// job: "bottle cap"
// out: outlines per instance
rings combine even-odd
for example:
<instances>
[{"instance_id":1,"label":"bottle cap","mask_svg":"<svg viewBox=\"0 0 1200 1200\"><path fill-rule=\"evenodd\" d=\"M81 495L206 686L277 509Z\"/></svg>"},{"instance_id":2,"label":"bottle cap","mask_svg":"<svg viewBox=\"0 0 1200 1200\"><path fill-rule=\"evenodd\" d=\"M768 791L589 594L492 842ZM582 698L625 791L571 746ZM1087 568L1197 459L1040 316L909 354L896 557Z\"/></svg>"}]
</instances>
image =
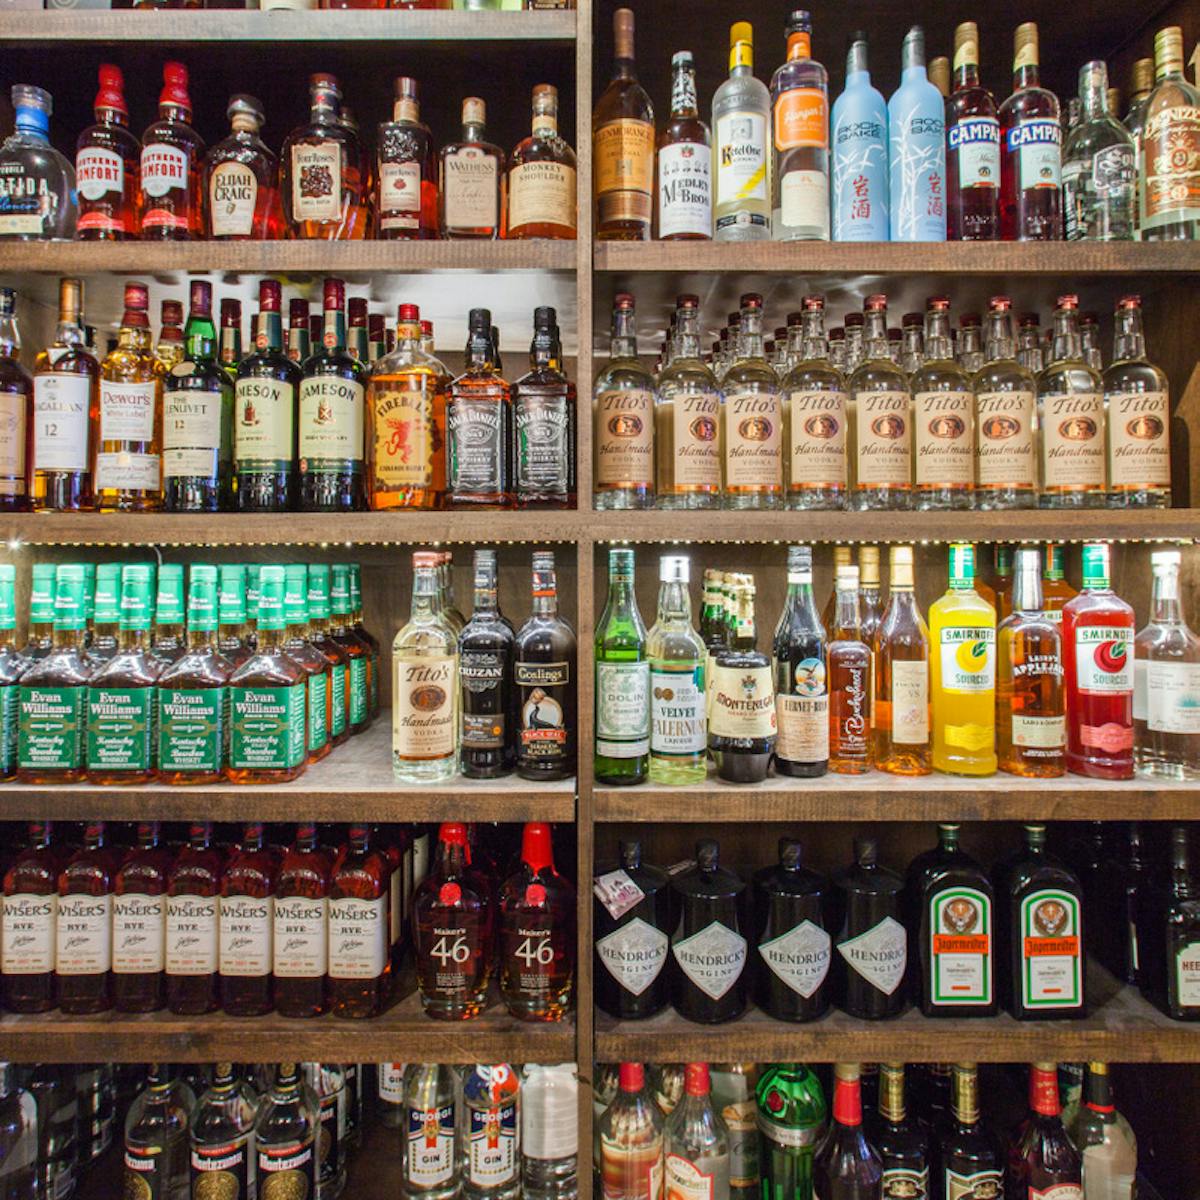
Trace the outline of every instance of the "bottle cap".
<instances>
[{"instance_id":1,"label":"bottle cap","mask_svg":"<svg viewBox=\"0 0 1200 1200\"><path fill-rule=\"evenodd\" d=\"M190 111L191 105L188 89L188 70L183 64L176 62L167 62L163 68L164 87L159 98L160 105L169 105L182 108Z\"/></svg>"},{"instance_id":2,"label":"bottle cap","mask_svg":"<svg viewBox=\"0 0 1200 1200\"><path fill-rule=\"evenodd\" d=\"M105 63L98 68L99 89L94 102L94 108L118 112L127 115L128 112L123 92L124 84L123 74L117 66Z\"/></svg>"},{"instance_id":3,"label":"bottle cap","mask_svg":"<svg viewBox=\"0 0 1200 1200\"><path fill-rule=\"evenodd\" d=\"M644 1088L644 1068L641 1062L631 1063L621 1062L619 1069L619 1086L622 1091L631 1094L636 1094Z\"/></svg>"},{"instance_id":4,"label":"bottle cap","mask_svg":"<svg viewBox=\"0 0 1200 1200\"><path fill-rule=\"evenodd\" d=\"M259 306L260 312L268 312L281 313L282 289L280 283L275 280L265 279L260 281L259 290Z\"/></svg>"},{"instance_id":5,"label":"bottle cap","mask_svg":"<svg viewBox=\"0 0 1200 1200\"><path fill-rule=\"evenodd\" d=\"M696 1096L707 1096L710 1091L710 1075L708 1062L686 1063L685 1068L685 1088L686 1094Z\"/></svg>"},{"instance_id":6,"label":"bottle cap","mask_svg":"<svg viewBox=\"0 0 1200 1200\"><path fill-rule=\"evenodd\" d=\"M535 874L553 866L553 857L550 825L546 823L530 822L524 826L522 841L522 860Z\"/></svg>"},{"instance_id":7,"label":"bottle cap","mask_svg":"<svg viewBox=\"0 0 1200 1200\"><path fill-rule=\"evenodd\" d=\"M660 582L676 582L686 584L690 581L690 559L685 555L665 555L660 557Z\"/></svg>"},{"instance_id":8,"label":"bottle cap","mask_svg":"<svg viewBox=\"0 0 1200 1200\"><path fill-rule=\"evenodd\" d=\"M226 112L227 117L231 122L235 122L235 129L239 122L246 126L252 126L255 131L262 128L265 124L265 113L263 103L252 95L244 94L236 94L230 97Z\"/></svg>"}]
</instances>

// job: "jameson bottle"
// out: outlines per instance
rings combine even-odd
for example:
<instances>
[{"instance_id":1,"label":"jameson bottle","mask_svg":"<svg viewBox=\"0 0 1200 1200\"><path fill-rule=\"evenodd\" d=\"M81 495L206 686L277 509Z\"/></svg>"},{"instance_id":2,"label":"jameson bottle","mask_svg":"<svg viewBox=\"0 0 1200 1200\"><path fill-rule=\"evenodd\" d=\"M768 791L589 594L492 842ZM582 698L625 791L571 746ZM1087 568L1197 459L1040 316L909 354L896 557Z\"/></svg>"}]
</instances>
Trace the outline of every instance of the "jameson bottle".
<instances>
[{"instance_id":1,"label":"jameson bottle","mask_svg":"<svg viewBox=\"0 0 1200 1200\"><path fill-rule=\"evenodd\" d=\"M706 1024L720 1023L738 1017L746 1006L747 982L745 970L747 954L745 884L736 874L721 867L717 842L705 839L696 845L696 866L671 880L680 903L680 914L672 942L672 953L675 964L672 999L676 1011L686 1019Z\"/></svg>"},{"instance_id":2,"label":"jameson bottle","mask_svg":"<svg viewBox=\"0 0 1200 1200\"><path fill-rule=\"evenodd\" d=\"M648 767L650 739L650 666L647 656L647 636L634 593L634 550L616 547L609 551L609 594L595 634L595 776L598 783L611 786L636 784L645 781Z\"/></svg>"},{"instance_id":3,"label":"jameson bottle","mask_svg":"<svg viewBox=\"0 0 1200 1200\"><path fill-rule=\"evenodd\" d=\"M1000 1200L1004 1197L1003 1176L1005 1163L1002 1142L980 1119L977 1066L973 1063L954 1063L952 1071L952 1093L950 1117L942 1137L939 1159L941 1190L938 1194L949 1200L967 1200L971 1198Z\"/></svg>"},{"instance_id":4,"label":"jameson bottle","mask_svg":"<svg viewBox=\"0 0 1200 1200\"><path fill-rule=\"evenodd\" d=\"M829 754L828 692L826 668L826 634L815 605L812 584L812 551L810 546L791 546L787 555L788 587L784 610L775 634L773 650L775 678L777 733L774 763L779 774L800 777L814 777L827 773Z\"/></svg>"},{"instance_id":5,"label":"jameson bottle","mask_svg":"<svg viewBox=\"0 0 1200 1200\"><path fill-rule=\"evenodd\" d=\"M826 880L801 864L801 843L788 837L779 839L779 864L757 872L753 880L755 957L754 992L757 1005L776 1019L807 1022L823 1015L830 1003L828 979L832 943L828 929L829 894Z\"/></svg>"},{"instance_id":6,"label":"jameson bottle","mask_svg":"<svg viewBox=\"0 0 1200 1200\"><path fill-rule=\"evenodd\" d=\"M760 1153L761 1196L766 1200L785 1198L801 1199L814 1197L814 1169L817 1144L825 1129L826 1105L820 1082L809 1068L799 1063L780 1063L768 1067L759 1079L756 1090Z\"/></svg>"}]
</instances>

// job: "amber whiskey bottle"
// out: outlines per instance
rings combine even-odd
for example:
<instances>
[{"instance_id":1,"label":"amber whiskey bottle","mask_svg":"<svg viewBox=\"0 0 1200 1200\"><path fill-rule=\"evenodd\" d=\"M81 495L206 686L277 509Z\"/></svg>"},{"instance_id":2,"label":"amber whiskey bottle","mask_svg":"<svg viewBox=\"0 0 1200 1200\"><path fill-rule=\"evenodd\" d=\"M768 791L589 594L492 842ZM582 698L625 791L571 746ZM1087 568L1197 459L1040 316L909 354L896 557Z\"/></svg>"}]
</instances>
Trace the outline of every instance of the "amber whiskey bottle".
<instances>
[{"instance_id":1,"label":"amber whiskey bottle","mask_svg":"<svg viewBox=\"0 0 1200 1200\"><path fill-rule=\"evenodd\" d=\"M55 955L56 921L58 901L58 878L65 856L51 841L52 829L50 822L31 822L28 826L27 844L16 856L4 875L3 936L0 940L0 970L5 1010L15 1013L35 1013L53 1009L56 1000Z\"/></svg>"},{"instance_id":2,"label":"amber whiskey bottle","mask_svg":"<svg viewBox=\"0 0 1200 1200\"><path fill-rule=\"evenodd\" d=\"M295 841L285 854L276 880L274 914L273 964L276 1009L283 1017L300 1018L320 1015L327 1010L328 912L332 857L319 842L316 825L308 823L298 826Z\"/></svg>"},{"instance_id":3,"label":"amber whiskey bottle","mask_svg":"<svg viewBox=\"0 0 1200 1200\"><path fill-rule=\"evenodd\" d=\"M330 664L308 639L307 565L301 563L285 565L285 615L287 623L286 639L282 646L287 656L301 666L305 674L307 762L314 762L328 755L333 746L330 740Z\"/></svg>"},{"instance_id":4,"label":"amber whiskey bottle","mask_svg":"<svg viewBox=\"0 0 1200 1200\"><path fill-rule=\"evenodd\" d=\"M218 612L218 629L217 648L233 669L240 666L252 655L252 631L248 620L247 603L247 567L243 564L221 564L219 568Z\"/></svg>"},{"instance_id":5,"label":"amber whiskey bottle","mask_svg":"<svg viewBox=\"0 0 1200 1200\"><path fill-rule=\"evenodd\" d=\"M212 822L196 822L191 825L188 844L180 851L168 878L165 957L167 1004L172 1014L193 1015L214 1011L218 1006L219 895L225 855L212 842Z\"/></svg>"},{"instance_id":6,"label":"amber whiskey bottle","mask_svg":"<svg viewBox=\"0 0 1200 1200\"><path fill-rule=\"evenodd\" d=\"M105 822L91 822L87 827L83 846L72 856L60 873L56 941L56 970L59 1009L67 1014L86 1014L104 1011L112 1007L111 926L114 878L119 855L107 844Z\"/></svg>"},{"instance_id":7,"label":"amber whiskey bottle","mask_svg":"<svg viewBox=\"0 0 1200 1200\"><path fill-rule=\"evenodd\" d=\"M173 857L171 851L161 844L159 822L143 822L138 825L136 845L127 855L114 876L112 951L113 988L114 1007L121 1012L149 1012L161 1009L165 1002L165 979L164 960L168 879Z\"/></svg>"},{"instance_id":8,"label":"amber whiskey bottle","mask_svg":"<svg viewBox=\"0 0 1200 1200\"><path fill-rule=\"evenodd\" d=\"M306 769L306 677L304 669L283 650L286 628L283 604L285 581L284 565L267 563L260 571L257 628L258 647L254 655L233 672L229 681L231 721L230 749L227 775L232 782L242 784L282 783L297 778Z\"/></svg>"},{"instance_id":9,"label":"amber whiskey bottle","mask_svg":"<svg viewBox=\"0 0 1200 1200\"><path fill-rule=\"evenodd\" d=\"M241 842L229 858L221 881L219 951L219 967L221 1002L225 1013L232 1016L255 1016L270 1012L273 1006L273 900L278 864L275 852L266 844L263 823L250 822L245 825Z\"/></svg>"},{"instance_id":10,"label":"amber whiskey bottle","mask_svg":"<svg viewBox=\"0 0 1200 1200\"><path fill-rule=\"evenodd\" d=\"M372 846L369 826L351 825L348 844L340 851L333 872L329 894L329 986L330 1006L334 1015L345 1018L367 1018L377 1015L387 994L390 973L388 895L389 866L384 854Z\"/></svg>"},{"instance_id":11,"label":"amber whiskey bottle","mask_svg":"<svg viewBox=\"0 0 1200 1200\"><path fill-rule=\"evenodd\" d=\"M165 666L175 661L186 649L184 565L179 563L162 563L158 569L158 584L154 608L154 629L152 641L152 654Z\"/></svg>"},{"instance_id":12,"label":"amber whiskey bottle","mask_svg":"<svg viewBox=\"0 0 1200 1200\"><path fill-rule=\"evenodd\" d=\"M349 564L350 612L350 623L353 630L369 650L368 699L370 719L377 716L380 708L379 691L381 643L366 627L363 616L363 597L361 583L361 568L359 562ZM442 554L447 571L451 554L447 551ZM459 629L466 622L459 616ZM452 605L452 599L447 592L447 604Z\"/></svg>"},{"instance_id":13,"label":"amber whiskey bottle","mask_svg":"<svg viewBox=\"0 0 1200 1200\"><path fill-rule=\"evenodd\" d=\"M330 715L330 746L338 746L349 737L349 678L351 659L346 649L333 638L330 629L330 568L328 564L309 563L308 568L308 581L309 641L325 659L330 669L328 691Z\"/></svg>"},{"instance_id":14,"label":"amber whiskey bottle","mask_svg":"<svg viewBox=\"0 0 1200 1200\"><path fill-rule=\"evenodd\" d=\"M331 603L332 613L330 633L333 640L350 659L347 678L348 706L347 716L349 733L354 734L362 732L368 725L370 718L370 686L371 648L353 627L350 594L350 564L339 563L332 565Z\"/></svg>"}]
</instances>

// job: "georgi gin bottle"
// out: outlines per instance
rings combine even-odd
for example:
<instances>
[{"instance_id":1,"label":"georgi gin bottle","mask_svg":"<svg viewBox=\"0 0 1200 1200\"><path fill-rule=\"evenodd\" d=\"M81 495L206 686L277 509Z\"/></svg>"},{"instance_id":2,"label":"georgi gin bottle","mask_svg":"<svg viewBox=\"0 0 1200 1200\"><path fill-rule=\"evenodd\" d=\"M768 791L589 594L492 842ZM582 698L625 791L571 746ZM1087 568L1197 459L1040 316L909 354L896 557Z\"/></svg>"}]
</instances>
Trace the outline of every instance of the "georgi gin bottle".
<instances>
[{"instance_id":1,"label":"georgi gin bottle","mask_svg":"<svg viewBox=\"0 0 1200 1200\"><path fill-rule=\"evenodd\" d=\"M112 942L111 932L113 876L120 852L107 845L105 822L90 822L87 828L83 845L64 867L58 881L59 896L56 924L56 972L59 1010L67 1014L87 1014L107 1010L112 1004L111 976Z\"/></svg>"},{"instance_id":2,"label":"georgi gin bottle","mask_svg":"<svg viewBox=\"0 0 1200 1200\"><path fill-rule=\"evenodd\" d=\"M233 1197L249 1197L255 1194L256 1168L254 1135L256 1098L249 1084L239 1079L231 1062L216 1063L212 1085L199 1099L189 1121L192 1196L204 1196L220 1187ZM219 1182L211 1183L204 1177L212 1173Z\"/></svg>"},{"instance_id":3,"label":"georgi gin bottle","mask_svg":"<svg viewBox=\"0 0 1200 1200\"><path fill-rule=\"evenodd\" d=\"M331 1007L336 1017L365 1018L377 1015L385 999L390 975L388 898L389 865L383 853L372 847L370 827L355 824L349 828L349 842L340 850L331 881L329 896L329 980Z\"/></svg>"},{"instance_id":4,"label":"georgi gin bottle","mask_svg":"<svg viewBox=\"0 0 1200 1200\"><path fill-rule=\"evenodd\" d=\"M646 1086L643 1063L622 1062L619 1069L619 1089L612 1103L598 1120L596 1132L599 1172L604 1196L610 1200L658 1200L662 1193L663 1175L663 1144L662 1117Z\"/></svg>"},{"instance_id":5,"label":"georgi gin bottle","mask_svg":"<svg viewBox=\"0 0 1200 1200\"><path fill-rule=\"evenodd\" d=\"M114 1007L120 1012L149 1012L162 1008L165 1002L164 958L168 877L174 855L160 840L159 822L143 822L137 826L137 844L130 850L114 876L112 954Z\"/></svg>"},{"instance_id":6,"label":"georgi gin bottle","mask_svg":"<svg viewBox=\"0 0 1200 1200\"><path fill-rule=\"evenodd\" d=\"M171 869L167 887L165 964L168 1008L176 1015L193 1015L208 1012L218 1008L219 891L224 862L224 854L211 843L212 823L198 822L191 825L188 843L180 852Z\"/></svg>"},{"instance_id":7,"label":"georgi gin bottle","mask_svg":"<svg viewBox=\"0 0 1200 1200\"><path fill-rule=\"evenodd\" d=\"M509 1063L475 1064L463 1074L462 1097L467 1126L460 1139L462 1186L464 1200L515 1200L520 1194L521 1171L520 1154L520 1080L515 1068Z\"/></svg>"},{"instance_id":8,"label":"georgi gin bottle","mask_svg":"<svg viewBox=\"0 0 1200 1200\"><path fill-rule=\"evenodd\" d=\"M408 1065L404 1079L403 1163L401 1189L405 1200L449 1200L458 1195L461 1183L461 1154L459 1148L457 1110L460 1099L460 1084L454 1067L442 1064L413 1063Z\"/></svg>"},{"instance_id":9,"label":"georgi gin bottle","mask_svg":"<svg viewBox=\"0 0 1200 1200\"><path fill-rule=\"evenodd\" d=\"M671 1196L705 1197L709 1200L729 1200L730 1156L729 1131L712 1104L708 1063L687 1063L685 1069L684 1094L666 1121L664 1132L664 1169L666 1195Z\"/></svg>"}]
</instances>

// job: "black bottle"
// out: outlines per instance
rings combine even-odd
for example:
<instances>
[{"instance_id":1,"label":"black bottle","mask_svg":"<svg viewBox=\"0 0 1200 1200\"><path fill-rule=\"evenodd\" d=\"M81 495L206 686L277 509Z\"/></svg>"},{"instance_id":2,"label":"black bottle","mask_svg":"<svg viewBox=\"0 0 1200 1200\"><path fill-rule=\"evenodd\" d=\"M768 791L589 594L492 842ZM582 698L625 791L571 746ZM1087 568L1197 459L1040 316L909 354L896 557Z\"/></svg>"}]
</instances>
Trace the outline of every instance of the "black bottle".
<instances>
[{"instance_id":1,"label":"black bottle","mask_svg":"<svg viewBox=\"0 0 1200 1200\"><path fill-rule=\"evenodd\" d=\"M1074 852L1069 861L1083 888L1084 924L1087 934L1086 953L1112 971L1121 947L1121 931L1119 921L1119 894L1110 875L1104 836L1106 825L1102 822L1088 822L1084 828L1083 836L1073 848Z\"/></svg>"},{"instance_id":2,"label":"black bottle","mask_svg":"<svg viewBox=\"0 0 1200 1200\"><path fill-rule=\"evenodd\" d=\"M672 942L672 1001L681 1016L699 1023L712 1024L731 1020L745 1009L747 989L746 967L747 947L744 907L745 882L733 872L720 868L717 842L705 839L696 845L696 866L671 880L681 908Z\"/></svg>"},{"instance_id":3,"label":"black bottle","mask_svg":"<svg viewBox=\"0 0 1200 1200\"><path fill-rule=\"evenodd\" d=\"M1200 1020L1200 886L1191 874L1187 826L1172 826L1169 875L1149 892L1143 904L1138 938L1140 974L1144 993L1170 1016L1178 1020Z\"/></svg>"},{"instance_id":4,"label":"black bottle","mask_svg":"<svg viewBox=\"0 0 1200 1200\"><path fill-rule=\"evenodd\" d=\"M833 957L833 982L835 1001L849 1015L871 1020L897 1016L905 1006L904 982L908 948L901 912L903 881L898 874L877 864L877 842L872 838L856 838L854 844L855 862L835 876L838 912L836 944L837 952Z\"/></svg>"},{"instance_id":5,"label":"black bottle","mask_svg":"<svg viewBox=\"0 0 1200 1200\"><path fill-rule=\"evenodd\" d=\"M1121 956L1113 966L1114 972L1128 983L1139 983L1138 915L1143 896L1149 893L1153 877L1150 863L1146 855L1141 825L1136 822L1129 822L1126 843L1122 848L1123 853L1115 854L1110 866L1113 878L1120 881L1119 889L1121 945Z\"/></svg>"},{"instance_id":6,"label":"black bottle","mask_svg":"<svg viewBox=\"0 0 1200 1200\"><path fill-rule=\"evenodd\" d=\"M903 1063L881 1063L879 1075L878 1117L871 1131L871 1140L880 1155L883 1169L881 1197L899 1197L924 1198L930 1196L930 1151L928 1135L919 1122L907 1114L905 1099L905 1073Z\"/></svg>"},{"instance_id":7,"label":"black bottle","mask_svg":"<svg viewBox=\"0 0 1200 1200\"><path fill-rule=\"evenodd\" d=\"M598 872L593 894L594 992L596 1005L611 1016L623 1019L643 1019L661 1010L668 1001L670 972L664 969L667 965L670 933L677 920L677 899L665 871L642 862L641 841L631 840L620 842L620 865Z\"/></svg>"},{"instance_id":8,"label":"black bottle","mask_svg":"<svg viewBox=\"0 0 1200 1200\"><path fill-rule=\"evenodd\" d=\"M951 1119L940 1145L937 1168L939 1179L934 1194L940 1197L976 1197L997 1200L1005 1195L1003 1189L1005 1162L1001 1142L980 1119L977 1066L973 1063L956 1063L953 1067L953 1082Z\"/></svg>"},{"instance_id":9,"label":"black bottle","mask_svg":"<svg viewBox=\"0 0 1200 1200\"><path fill-rule=\"evenodd\" d=\"M754 878L754 937L757 948L753 973L755 1001L766 1013L785 1021L810 1021L822 1015L830 1005L828 976L832 943L828 929L828 886L826 880L801 865L801 843L788 837L779 839L779 864L757 872Z\"/></svg>"},{"instance_id":10,"label":"black bottle","mask_svg":"<svg viewBox=\"0 0 1200 1200\"><path fill-rule=\"evenodd\" d=\"M778 726L774 766L779 774L798 777L817 777L827 773L829 753L829 730L826 662L826 634L816 607L812 586L812 551L810 546L791 546L788 551L787 571L788 587L783 616L776 632L773 649Z\"/></svg>"},{"instance_id":11,"label":"black bottle","mask_svg":"<svg viewBox=\"0 0 1200 1200\"><path fill-rule=\"evenodd\" d=\"M1009 1012L1018 1020L1080 1017L1086 1013L1084 958L1084 917L1082 888L1076 875L1045 851L1045 825L1025 825L1025 846L1002 870L999 891L1003 910L997 923L999 971Z\"/></svg>"},{"instance_id":12,"label":"black bottle","mask_svg":"<svg viewBox=\"0 0 1200 1200\"><path fill-rule=\"evenodd\" d=\"M911 927L917 935L920 978L914 996L926 1016L993 1016L999 1009L995 986L994 901L993 887L982 867L959 847L959 825L939 824L939 844L909 882L916 911L916 921Z\"/></svg>"}]
</instances>

